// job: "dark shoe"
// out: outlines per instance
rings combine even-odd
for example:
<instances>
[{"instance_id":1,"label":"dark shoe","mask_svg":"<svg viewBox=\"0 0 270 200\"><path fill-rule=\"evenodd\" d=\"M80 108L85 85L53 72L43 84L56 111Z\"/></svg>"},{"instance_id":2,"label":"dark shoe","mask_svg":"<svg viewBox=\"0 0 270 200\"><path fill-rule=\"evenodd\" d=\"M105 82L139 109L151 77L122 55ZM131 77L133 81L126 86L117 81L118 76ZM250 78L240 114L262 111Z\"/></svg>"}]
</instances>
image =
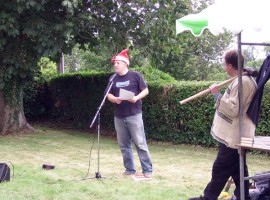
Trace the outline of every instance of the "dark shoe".
<instances>
[{"instance_id":1,"label":"dark shoe","mask_svg":"<svg viewBox=\"0 0 270 200\"><path fill-rule=\"evenodd\" d=\"M201 196L200 197L190 198L187 200L209 200L207 197Z\"/></svg>"}]
</instances>

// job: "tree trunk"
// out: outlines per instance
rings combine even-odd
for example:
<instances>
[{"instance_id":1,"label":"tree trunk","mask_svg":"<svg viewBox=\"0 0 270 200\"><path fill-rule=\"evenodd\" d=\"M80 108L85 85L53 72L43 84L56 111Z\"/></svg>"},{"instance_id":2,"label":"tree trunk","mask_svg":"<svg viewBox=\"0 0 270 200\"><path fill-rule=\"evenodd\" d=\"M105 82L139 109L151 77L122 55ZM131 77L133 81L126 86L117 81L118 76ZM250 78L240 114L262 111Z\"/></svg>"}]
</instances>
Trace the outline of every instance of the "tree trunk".
<instances>
[{"instance_id":1,"label":"tree trunk","mask_svg":"<svg viewBox=\"0 0 270 200\"><path fill-rule=\"evenodd\" d=\"M18 84L13 84L13 86L8 88L9 89L0 90L0 135L15 134L19 134L26 131L34 131L34 129L28 124L24 114L23 106L23 102L22 87L18 86L16 85Z\"/></svg>"}]
</instances>

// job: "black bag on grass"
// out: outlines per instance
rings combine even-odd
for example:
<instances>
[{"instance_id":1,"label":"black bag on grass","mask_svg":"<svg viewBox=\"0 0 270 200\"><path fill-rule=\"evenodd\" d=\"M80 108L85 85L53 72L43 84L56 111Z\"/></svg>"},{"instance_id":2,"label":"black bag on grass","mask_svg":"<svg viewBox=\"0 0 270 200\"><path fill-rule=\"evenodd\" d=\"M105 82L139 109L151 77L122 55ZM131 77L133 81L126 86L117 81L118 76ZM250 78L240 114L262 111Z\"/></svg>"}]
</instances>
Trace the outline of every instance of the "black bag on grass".
<instances>
[{"instance_id":1,"label":"black bag on grass","mask_svg":"<svg viewBox=\"0 0 270 200\"><path fill-rule=\"evenodd\" d=\"M254 180L255 189L250 189L249 192L251 199L252 200L270 200L270 173L269 171L267 172L263 172L255 174L255 177L251 178ZM257 176L259 177L256 177Z\"/></svg>"},{"instance_id":2,"label":"black bag on grass","mask_svg":"<svg viewBox=\"0 0 270 200\"><path fill-rule=\"evenodd\" d=\"M6 163L0 163L0 183L4 181L10 181L10 169Z\"/></svg>"}]
</instances>

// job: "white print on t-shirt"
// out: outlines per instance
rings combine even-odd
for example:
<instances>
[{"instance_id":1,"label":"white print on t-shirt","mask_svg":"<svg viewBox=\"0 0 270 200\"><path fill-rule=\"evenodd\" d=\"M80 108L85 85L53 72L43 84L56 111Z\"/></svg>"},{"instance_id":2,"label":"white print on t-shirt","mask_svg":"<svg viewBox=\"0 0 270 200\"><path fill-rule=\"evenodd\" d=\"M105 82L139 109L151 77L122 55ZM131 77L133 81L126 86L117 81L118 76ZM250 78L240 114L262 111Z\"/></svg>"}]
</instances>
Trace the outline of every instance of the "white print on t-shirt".
<instances>
[{"instance_id":1,"label":"white print on t-shirt","mask_svg":"<svg viewBox=\"0 0 270 200\"><path fill-rule=\"evenodd\" d=\"M130 81L128 80L129 81L121 82L116 82L116 87L118 88L125 87L130 85Z\"/></svg>"}]
</instances>

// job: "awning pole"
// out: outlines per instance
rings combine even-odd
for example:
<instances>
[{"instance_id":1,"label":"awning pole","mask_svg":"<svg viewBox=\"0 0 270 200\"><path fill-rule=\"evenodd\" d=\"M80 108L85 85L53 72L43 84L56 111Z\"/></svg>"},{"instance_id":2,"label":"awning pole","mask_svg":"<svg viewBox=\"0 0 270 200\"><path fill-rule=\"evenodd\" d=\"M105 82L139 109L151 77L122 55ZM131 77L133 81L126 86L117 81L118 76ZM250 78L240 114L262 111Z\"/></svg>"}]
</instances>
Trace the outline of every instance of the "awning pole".
<instances>
[{"instance_id":1,"label":"awning pole","mask_svg":"<svg viewBox=\"0 0 270 200\"><path fill-rule=\"evenodd\" d=\"M242 73L243 67L241 62L241 58L240 56L242 55L241 48L241 32L237 34L238 48L238 88L239 106L239 133L240 140L238 141L241 141L241 138L243 134L243 101L242 82ZM241 147L239 147L238 151L239 155L240 175L240 190L241 200L245 200L244 185L244 159L242 154Z\"/></svg>"}]
</instances>

